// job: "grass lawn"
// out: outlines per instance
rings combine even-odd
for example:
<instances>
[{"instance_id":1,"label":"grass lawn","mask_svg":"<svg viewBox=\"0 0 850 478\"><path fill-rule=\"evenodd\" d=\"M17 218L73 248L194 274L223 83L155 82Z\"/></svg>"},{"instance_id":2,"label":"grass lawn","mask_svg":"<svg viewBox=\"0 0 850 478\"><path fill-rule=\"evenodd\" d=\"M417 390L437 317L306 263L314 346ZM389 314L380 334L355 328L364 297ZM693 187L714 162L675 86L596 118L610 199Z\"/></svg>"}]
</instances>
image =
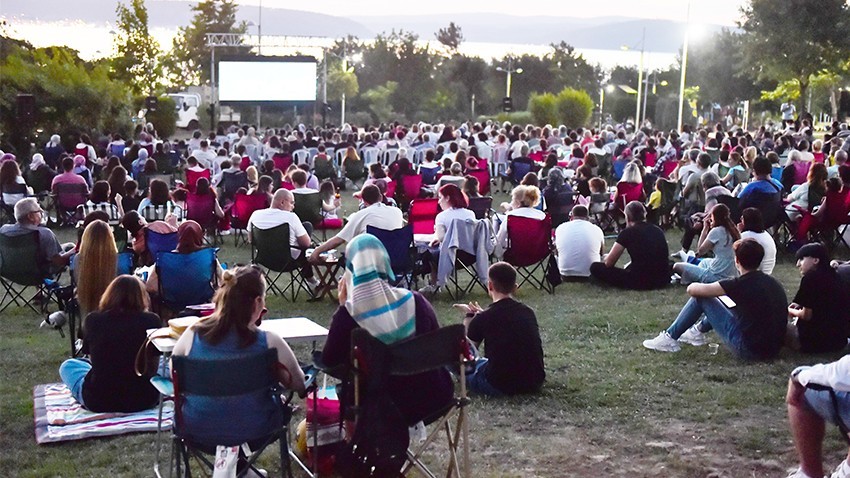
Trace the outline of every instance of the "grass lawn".
<instances>
[{"instance_id":1,"label":"grass lawn","mask_svg":"<svg viewBox=\"0 0 850 478\"><path fill-rule=\"evenodd\" d=\"M681 353L665 354L644 350L640 341L652 337L670 324L687 297L683 286L674 286L652 293L607 290L590 284L560 284L552 296L526 287L517 296L536 310L544 345L547 380L541 395L497 400L475 398L469 409L474 477L620 476L641 477L739 477L784 476L785 470L796 465L783 399L788 375L796 365L836 360L840 355L804 356L786 350L772 363L743 363L721 348L719 355L711 356L707 347L683 346ZM68 342L53 331L37 329L42 317L12 307L0 316L0 449L0 468L6 476L42 477L53 476L152 476L155 434L142 434L41 446L34 441L32 389L37 384L59 381L58 366L68 355ZM305 316L327 326L336 305L335 299L310 304L302 297L294 304L277 297L268 297L269 317ZM774 273L791 298L799 285L799 275L791 258L781 257ZM432 301L442 325L460 322L462 316L451 308L452 301L443 293ZM835 430L829 430L825 453L827 468L841 461L845 447ZM251 251L246 246L236 249L228 236L219 257L230 264L249 261ZM260 463L275 476L280 476L272 449ZM671 248L676 248L680 233L674 230L667 233ZM480 289L469 297L484 304L489 300ZM308 349L296 346L296 354L306 361ZM70 240L72 231L60 231L61 239ZM349 213L354 206L346 199Z\"/></svg>"}]
</instances>

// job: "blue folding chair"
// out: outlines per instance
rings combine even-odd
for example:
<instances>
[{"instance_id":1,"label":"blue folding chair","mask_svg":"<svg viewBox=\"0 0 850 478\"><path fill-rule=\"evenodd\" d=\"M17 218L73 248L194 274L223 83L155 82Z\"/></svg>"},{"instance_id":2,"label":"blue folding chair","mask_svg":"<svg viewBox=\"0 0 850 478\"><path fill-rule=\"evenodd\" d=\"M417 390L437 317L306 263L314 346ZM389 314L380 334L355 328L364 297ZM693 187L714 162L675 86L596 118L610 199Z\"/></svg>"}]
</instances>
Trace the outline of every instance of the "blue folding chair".
<instances>
[{"instance_id":1,"label":"blue folding chair","mask_svg":"<svg viewBox=\"0 0 850 478\"><path fill-rule=\"evenodd\" d=\"M178 236L176 232L163 234L155 232L149 229L145 229L145 244L151 260L145 265L150 265L157 257L160 252L170 252L177 248Z\"/></svg>"},{"instance_id":2,"label":"blue folding chair","mask_svg":"<svg viewBox=\"0 0 850 478\"><path fill-rule=\"evenodd\" d=\"M388 253L395 278L389 281L391 285L398 287L404 280L404 285L411 289L415 289L417 285L417 281L414 272L416 249L413 242L413 230L412 225L408 225L398 229L392 230L386 230L371 226L367 226L366 232L377 237L384 246Z\"/></svg>"},{"instance_id":3,"label":"blue folding chair","mask_svg":"<svg viewBox=\"0 0 850 478\"><path fill-rule=\"evenodd\" d=\"M132 252L123 252L118 254L117 271L117 275L128 275L133 273L134 267L134 258Z\"/></svg>"},{"instance_id":4,"label":"blue folding chair","mask_svg":"<svg viewBox=\"0 0 850 478\"><path fill-rule=\"evenodd\" d=\"M173 311L180 311L191 305L201 304L210 302L217 287L217 257L218 248L206 248L187 254L172 252L162 252L157 255L156 264L160 303L164 305Z\"/></svg>"}]
</instances>

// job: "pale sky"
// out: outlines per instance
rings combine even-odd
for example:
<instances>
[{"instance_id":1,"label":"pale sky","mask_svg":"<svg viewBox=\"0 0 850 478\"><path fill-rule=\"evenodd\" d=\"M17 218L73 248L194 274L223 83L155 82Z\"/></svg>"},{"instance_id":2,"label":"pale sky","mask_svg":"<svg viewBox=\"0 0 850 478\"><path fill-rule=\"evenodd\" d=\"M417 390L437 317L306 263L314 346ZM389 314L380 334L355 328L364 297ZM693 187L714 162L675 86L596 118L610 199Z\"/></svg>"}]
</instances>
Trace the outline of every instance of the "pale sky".
<instances>
[{"instance_id":1,"label":"pale sky","mask_svg":"<svg viewBox=\"0 0 850 478\"><path fill-rule=\"evenodd\" d=\"M531 10L520 8L523 4L515 0L488 0L484 2L473 1L459 2L455 0L428 0L419 2L328 0L312 2L285 0L237 0L242 8L261 4L265 7L275 7L311 11L319 13L330 13L337 16L368 16L437 14L456 13L460 16L484 11L524 16L542 15L583 17L624 16L685 21L689 2L685 0L603 0L599 2L590 2L586 0L550 0L546 2L534 2L535 8ZM744 0L691 0L691 19L700 23L732 26L740 17L740 7L748 2Z\"/></svg>"}]
</instances>

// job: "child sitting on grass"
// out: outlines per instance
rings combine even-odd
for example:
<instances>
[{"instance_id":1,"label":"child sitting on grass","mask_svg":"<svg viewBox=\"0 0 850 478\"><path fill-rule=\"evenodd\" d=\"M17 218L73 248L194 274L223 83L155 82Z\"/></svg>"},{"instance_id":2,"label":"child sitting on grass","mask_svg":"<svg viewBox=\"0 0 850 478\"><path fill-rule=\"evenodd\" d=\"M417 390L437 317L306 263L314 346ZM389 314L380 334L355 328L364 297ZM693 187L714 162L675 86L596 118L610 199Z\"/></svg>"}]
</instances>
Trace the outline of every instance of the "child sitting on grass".
<instances>
[{"instance_id":1,"label":"child sitting on grass","mask_svg":"<svg viewBox=\"0 0 850 478\"><path fill-rule=\"evenodd\" d=\"M545 378L542 345L534 310L514 299L513 295L517 289L516 270L508 263L498 262L490 266L488 273L488 293L494 302L484 310L475 302L453 305L465 313L464 323L468 337L477 347L483 343L486 357L478 360L473 371L467 374L467 383L470 391L483 395L498 396L538 392Z\"/></svg>"}]
</instances>

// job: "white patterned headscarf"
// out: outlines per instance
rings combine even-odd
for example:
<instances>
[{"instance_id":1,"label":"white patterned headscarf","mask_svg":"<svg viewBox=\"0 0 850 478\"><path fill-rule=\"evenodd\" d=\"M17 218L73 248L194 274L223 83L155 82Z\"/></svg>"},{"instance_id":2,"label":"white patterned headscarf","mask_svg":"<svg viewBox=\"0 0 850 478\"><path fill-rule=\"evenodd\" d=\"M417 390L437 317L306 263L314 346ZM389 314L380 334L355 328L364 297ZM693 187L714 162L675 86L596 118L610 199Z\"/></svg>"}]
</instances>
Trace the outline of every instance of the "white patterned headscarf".
<instances>
[{"instance_id":1,"label":"white patterned headscarf","mask_svg":"<svg viewBox=\"0 0 850 478\"><path fill-rule=\"evenodd\" d=\"M383 343L392 343L414 335L415 330L415 300L411 291L405 289L391 287L387 281L394 278L388 253L382 243L372 234L363 234L354 238L346 247L346 270L343 276L347 292L345 307L357 324Z\"/></svg>"}]
</instances>

